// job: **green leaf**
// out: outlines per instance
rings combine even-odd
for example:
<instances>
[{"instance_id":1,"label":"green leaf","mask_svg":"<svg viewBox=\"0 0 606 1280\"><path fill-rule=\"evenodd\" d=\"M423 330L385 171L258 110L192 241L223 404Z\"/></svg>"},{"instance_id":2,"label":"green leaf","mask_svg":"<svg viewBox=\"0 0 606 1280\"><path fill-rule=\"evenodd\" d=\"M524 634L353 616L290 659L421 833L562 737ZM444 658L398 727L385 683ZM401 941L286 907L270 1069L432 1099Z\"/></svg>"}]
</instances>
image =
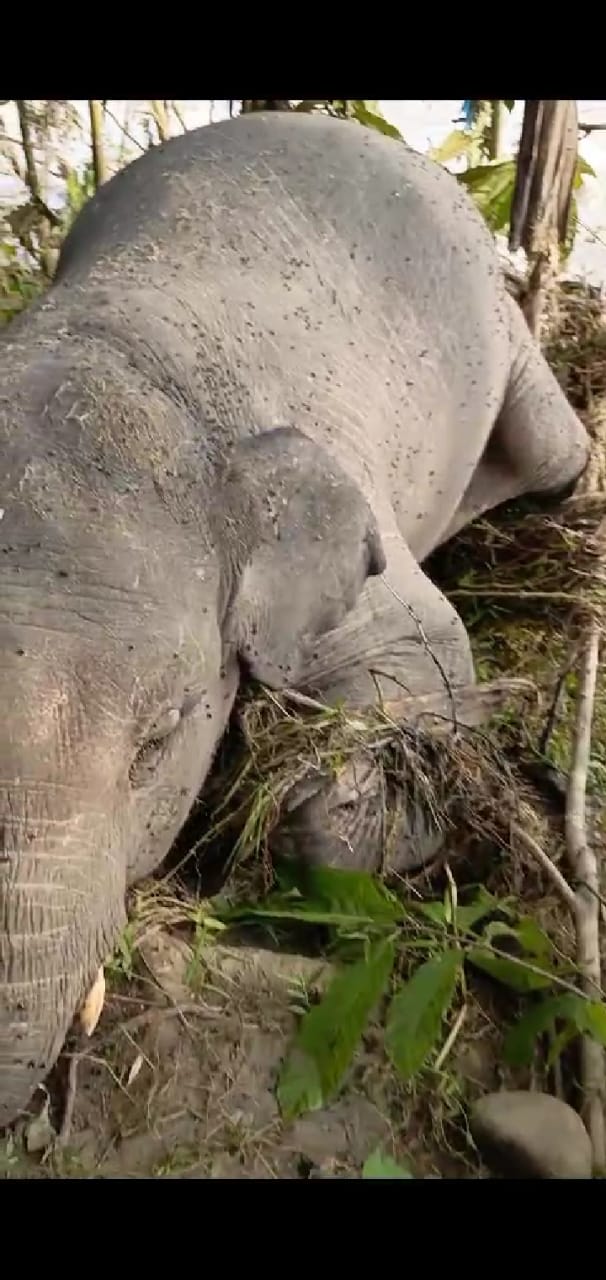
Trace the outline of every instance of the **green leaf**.
<instances>
[{"instance_id":1,"label":"green leaf","mask_svg":"<svg viewBox=\"0 0 606 1280\"><path fill-rule=\"evenodd\" d=\"M551 1068L561 1055L567 1046L578 1034L576 1027L571 1023L567 1023L564 1027L558 1034L553 1036L551 1042L547 1056L546 1063L547 1067Z\"/></svg>"},{"instance_id":2,"label":"green leaf","mask_svg":"<svg viewBox=\"0 0 606 1280\"><path fill-rule=\"evenodd\" d=\"M289 919L350 929L375 925L390 926L403 919L405 912L398 900L376 879L367 873L324 867L292 868L282 871L282 882L289 885L289 891L271 895L259 904L228 909L222 918L260 918Z\"/></svg>"},{"instance_id":3,"label":"green leaf","mask_svg":"<svg viewBox=\"0 0 606 1280\"><path fill-rule=\"evenodd\" d=\"M523 1066L531 1062L537 1037L545 1032L554 1028L556 1020L563 1021L575 1029L576 1034L587 1034L606 1046L606 1006L600 1002L586 1000L570 992L543 1001L532 1009L517 1022L507 1035L504 1046L504 1054L509 1064Z\"/></svg>"},{"instance_id":4,"label":"green leaf","mask_svg":"<svg viewBox=\"0 0 606 1280\"><path fill-rule=\"evenodd\" d=\"M518 955L517 947L511 959L495 954L488 948L481 945L468 951L469 962L505 985L520 993L546 989L552 984L555 974L550 962L553 954L553 946L549 938L532 917L524 917L514 926L497 921L490 922L483 936L483 941L493 943L499 939L513 940L532 960L533 965L541 966L542 974L524 966L524 955Z\"/></svg>"},{"instance_id":5,"label":"green leaf","mask_svg":"<svg viewBox=\"0 0 606 1280\"><path fill-rule=\"evenodd\" d=\"M403 141L402 136L397 128L385 119L381 113L375 110L369 110L363 101L357 101L352 104L352 117L364 126L373 128L379 132L396 140Z\"/></svg>"},{"instance_id":6,"label":"green leaf","mask_svg":"<svg viewBox=\"0 0 606 1280\"><path fill-rule=\"evenodd\" d=\"M343 913L369 919L398 920L404 915L404 908L393 893L388 890L379 879L367 872L320 866L312 867L293 867L289 872L289 887L298 889L309 900Z\"/></svg>"},{"instance_id":7,"label":"green leaf","mask_svg":"<svg viewBox=\"0 0 606 1280\"><path fill-rule=\"evenodd\" d=\"M477 924L488 916L497 912L508 914L513 914L508 900L500 900L487 891L484 887L480 886L477 895L473 901L467 904L458 905L456 915L457 930L461 933L465 933L471 930Z\"/></svg>"},{"instance_id":8,"label":"green leaf","mask_svg":"<svg viewBox=\"0 0 606 1280\"><path fill-rule=\"evenodd\" d=\"M454 130L436 147L431 149L429 153L433 160L443 164L468 153L477 144L477 140L473 132L460 130Z\"/></svg>"},{"instance_id":9,"label":"green leaf","mask_svg":"<svg viewBox=\"0 0 606 1280\"><path fill-rule=\"evenodd\" d=\"M515 100L502 100L507 110L511 113L515 106Z\"/></svg>"},{"instance_id":10,"label":"green leaf","mask_svg":"<svg viewBox=\"0 0 606 1280\"><path fill-rule=\"evenodd\" d=\"M413 1179L414 1175L406 1167L399 1164L390 1157L382 1154L379 1148L365 1160L362 1172L362 1178L367 1179Z\"/></svg>"},{"instance_id":11,"label":"green leaf","mask_svg":"<svg viewBox=\"0 0 606 1280\"><path fill-rule=\"evenodd\" d=\"M580 155L578 155L575 168L575 173L573 183L574 189L579 189L582 185L584 175L590 176L595 178L597 175L591 165Z\"/></svg>"},{"instance_id":12,"label":"green leaf","mask_svg":"<svg viewBox=\"0 0 606 1280\"><path fill-rule=\"evenodd\" d=\"M515 160L499 162L477 166L457 175L458 180L466 187L493 232L500 232L509 225L516 172Z\"/></svg>"},{"instance_id":13,"label":"green leaf","mask_svg":"<svg viewBox=\"0 0 606 1280\"><path fill-rule=\"evenodd\" d=\"M386 1047L390 1058L403 1080L408 1081L423 1067L439 1038L443 1020L451 1005L463 964L463 953L457 948L440 954L421 965L410 980L399 989L391 1001L386 1025Z\"/></svg>"},{"instance_id":14,"label":"green leaf","mask_svg":"<svg viewBox=\"0 0 606 1280\"><path fill-rule=\"evenodd\" d=\"M438 900L426 902L415 902L411 904L414 912L422 915L434 923L446 925L446 912L444 902Z\"/></svg>"},{"instance_id":15,"label":"green leaf","mask_svg":"<svg viewBox=\"0 0 606 1280\"><path fill-rule=\"evenodd\" d=\"M372 1012L387 987L395 960L395 942L393 938L369 945L366 959L347 967L334 978L320 1003L310 1010L302 1019L294 1045L281 1071L277 1091L278 1100L284 1119L290 1120L306 1111L321 1108L339 1088L349 1067Z\"/></svg>"},{"instance_id":16,"label":"green leaf","mask_svg":"<svg viewBox=\"0 0 606 1280\"><path fill-rule=\"evenodd\" d=\"M541 962L548 960L553 954L554 950L553 945L548 935L540 927L532 917L522 917L515 928L514 933L523 949L529 954Z\"/></svg>"},{"instance_id":17,"label":"green leaf","mask_svg":"<svg viewBox=\"0 0 606 1280\"><path fill-rule=\"evenodd\" d=\"M606 1006L604 1003L595 1001L586 1001L583 1016L584 1027L583 1028L586 1034L590 1035L601 1044L606 1047Z\"/></svg>"},{"instance_id":18,"label":"green leaf","mask_svg":"<svg viewBox=\"0 0 606 1280\"><path fill-rule=\"evenodd\" d=\"M523 962L496 955L487 948L479 947L470 949L467 953L467 959L476 968L484 972L502 984L519 993L524 993L546 989L553 985L553 975L548 972L540 974L524 966Z\"/></svg>"}]
</instances>

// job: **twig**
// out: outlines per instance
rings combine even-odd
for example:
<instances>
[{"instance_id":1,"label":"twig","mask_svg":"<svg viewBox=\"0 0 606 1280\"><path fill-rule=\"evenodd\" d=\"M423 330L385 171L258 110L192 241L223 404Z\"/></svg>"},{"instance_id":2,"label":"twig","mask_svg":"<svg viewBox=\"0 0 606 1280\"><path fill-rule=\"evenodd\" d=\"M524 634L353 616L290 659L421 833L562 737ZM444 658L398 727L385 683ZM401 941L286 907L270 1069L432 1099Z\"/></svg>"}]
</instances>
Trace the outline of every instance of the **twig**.
<instances>
[{"instance_id":1,"label":"twig","mask_svg":"<svg viewBox=\"0 0 606 1280\"><path fill-rule=\"evenodd\" d=\"M575 894L575 918L577 937L577 959L582 975L583 989L592 999L601 988L599 933L600 912L598 867L595 852L589 845L586 832L586 787L591 745L591 732L597 677L601 627L596 619L589 624L582 661L573 750L573 760L569 778L566 813L566 835L567 853L575 879L580 881ZM606 1167L606 1130L604 1112L606 1097L606 1077L603 1047L592 1038L585 1036L581 1042L581 1065L582 1111L592 1143L595 1170L602 1172Z\"/></svg>"},{"instance_id":2,"label":"twig","mask_svg":"<svg viewBox=\"0 0 606 1280\"><path fill-rule=\"evenodd\" d=\"M556 865L534 838L515 822L510 830L512 834L536 859L546 871L552 880L561 897L574 915L576 913L577 903L576 895Z\"/></svg>"},{"instance_id":3,"label":"twig","mask_svg":"<svg viewBox=\"0 0 606 1280\"><path fill-rule=\"evenodd\" d=\"M579 998L589 1001L596 1001L596 991L589 993L582 991L573 983L527 960L521 958L486 941L482 940L481 944L482 948L488 950L493 954L517 966L548 980L555 985Z\"/></svg>"},{"instance_id":4,"label":"twig","mask_svg":"<svg viewBox=\"0 0 606 1280\"><path fill-rule=\"evenodd\" d=\"M442 1067L456 1040L461 1030L462 1026L467 1014L467 1005L463 1005L460 1010L447 1037L435 1063L435 1070L439 1071Z\"/></svg>"},{"instance_id":5,"label":"twig","mask_svg":"<svg viewBox=\"0 0 606 1280\"><path fill-rule=\"evenodd\" d=\"M285 688L280 691L280 696L296 705L309 709L319 711L326 713L335 709L331 706L293 689ZM277 702L279 699L271 699Z\"/></svg>"},{"instance_id":6,"label":"twig","mask_svg":"<svg viewBox=\"0 0 606 1280\"><path fill-rule=\"evenodd\" d=\"M68 1142L70 1137L77 1091L77 1076L80 1054L74 1053L68 1060L68 1066L63 1114L59 1131L55 1143L57 1147L65 1146Z\"/></svg>"},{"instance_id":7,"label":"twig","mask_svg":"<svg viewBox=\"0 0 606 1280\"><path fill-rule=\"evenodd\" d=\"M398 594L388 581L384 579L385 584L390 592L398 602L406 611L414 622L424 648L431 660L438 670L448 695L451 711L453 729L456 735L458 728L456 705L453 690L443 665L438 657L434 652L430 644L422 623L412 606Z\"/></svg>"},{"instance_id":8,"label":"twig","mask_svg":"<svg viewBox=\"0 0 606 1280\"><path fill-rule=\"evenodd\" d=\"M95 185L97 189L106 181L109 175L105 155L103 143L103 108L101 100L88 100L89 112L93 166L95 181Z\"/></svg>"},{"instance_id":9,"label":"twig","mask_svg":"<svg viewBox=\"0 0 606 1280\"><path fill-rule=\"evenodd\" d=\"M150 100L150 104L152 111L152 115L156 125L160 142L166 142L170 137L170 128L165 103L161 100Z\"/></svg>"},{"instance_id":10,"label":"twig","mask_svg":"<svg viewBox=\"0 0 606 1280\"><path fill-rule=\"evenodd\" d=\"M32 138L26 101L22 100L16 100L25 162L26 180L33 204L50 225L56 228L61 226L61 218L46 203L43 198L34 153L34 146Z\"/></svg>"},{"instance_id":11,"label":"twig","mask_svg":"<svg viewBox=\"0 0 606 1280\"><path fill-rule=\"evenodd\" d=\"M178 122L182 128L183 132L186 133L187 131L187 127L184 116L179 107L176 101L172 101L172 108ZM212 117L212 110L211 115Z\"/></svg>"},{"instance_id":12,"label":"twig","mask_svg":"<svg viewBox=\"0 0 606 1280\"><path fill-rule=\"evenodd\" d=\"M588 134L599 131L606 131L606 123L579 123L578 127L584 134Z\"/></svg>"},{"instance_id":13,"label":"twig","mask_svg":"<svg viewBox=\"0 0 606 1280\"><path fill-rule=\"evenodd\" d=\"M457 588L449 591L449 599L473 597L482 598L556 601L561 603L578 604L581 597L574 594L561 591L522 590L513 586L509 588L493 588L489 586L483 587L471 588Z\"/></svg>"},{"instance_id":14,"label":"twig","mask_svg":"<svg viewBox=\"0 0 606 1280\"><path fill-rule=\"evenodd\" d=\"M495 709L508 698L520 698L536 692L536 687L531 680L520 677L501 677L482 683L459 687L451 693L457 709L458 719L469 714L469 704L473 703L479 718ZM427 694L412 694L399 698L385 700L382 706L375 707L393 722L412 721L422 716L433 716L441 718L444 704L444 694L441 690ZM336 713L336 707L289 688L280 690L279 697L273 696L266 687L265 691L279 708L281 698L299 706L324 713ZM453 728L452 720L448 720L447 728ZM354 721L356 717L355 710L350 713Z\"/></svg>"},{"instance_id":15,"label":"twig","mask_svg":"<svg viewBox=\"0 0 606 1280\"><path fill-rule=\"evenodd\" d=\"M550 739L553 733L560 707L566 680L574 666L577 654L575 649L564 665L558 677L551 705L539 743L539 753L545 757Z\"/></svg>"},{"instance_id":16,"label":"twig","mask_svg":"<svg viewBox=\"0 0 606 1280\"><path fill-rule=\"evenodd\" d=\"M146 148L128 129L125 122L121 122L111 110L105 105L105 113L117 126L121 130L124 137L128 138L128 140L142 152L146 153Z\"/></svg>"}]
</instances>

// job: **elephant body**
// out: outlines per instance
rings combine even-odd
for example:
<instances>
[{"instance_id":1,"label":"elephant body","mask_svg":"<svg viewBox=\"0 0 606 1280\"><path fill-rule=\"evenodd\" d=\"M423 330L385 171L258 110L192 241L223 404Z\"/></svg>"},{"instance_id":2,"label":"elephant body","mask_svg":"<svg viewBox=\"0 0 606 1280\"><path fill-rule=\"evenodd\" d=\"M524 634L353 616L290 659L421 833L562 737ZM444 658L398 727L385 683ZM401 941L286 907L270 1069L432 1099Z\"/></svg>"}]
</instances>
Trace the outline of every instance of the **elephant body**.
<instances>
[{"instance_id":1,"label":"elephant body","mask_svg":"<svg viewBox=\"0 0 606 1280\"><path fill-rule=\"evenodd\" d=\"M504 288L491 235L453 176L403 145L350 122L273 112L209 126L152 149L101 188L82 211L65 242L54 283L4 334L0 343L0 697L4 732L0 746L0 1125L11 1119L56 1058L76 1008L123 927L125 888L161 864L203 783L228 720L242 669L273 687L289 686L358 706L402 687L418 693L472 682L473 664L463 622L420 568L429 553L474 516L515 495L562 490L580 476L588 456L588 439ZM360 822L342 860L364 864L364 830ZM320 855L338 861L330 841Z\"/></svg>"}]
</instances>

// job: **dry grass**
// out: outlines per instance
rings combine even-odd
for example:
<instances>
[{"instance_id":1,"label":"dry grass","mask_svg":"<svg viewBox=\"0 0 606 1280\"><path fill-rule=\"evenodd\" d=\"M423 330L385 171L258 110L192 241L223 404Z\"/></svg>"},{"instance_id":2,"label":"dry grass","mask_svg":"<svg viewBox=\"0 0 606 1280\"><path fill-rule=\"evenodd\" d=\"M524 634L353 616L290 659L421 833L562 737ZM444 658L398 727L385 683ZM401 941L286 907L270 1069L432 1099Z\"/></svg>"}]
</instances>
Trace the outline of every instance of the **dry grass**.
<instances>
[{"instance_id":1,"label":"dry grass","mask_svg":"<svg viewBox=\"0 0 606 1280\"><path fill-rule=\"evenodd\" d=\"M510 823L520 819L521 806L530 799L530 792L505 751L510 732L506 716L492 734L461 728L455 737L392 721L380 708L362 714L330 709L305 712L288 704L288 699L264 691L241 699L238 716L240 730L231 761L216 772L204 796L200 816L204 832L193 848L198 858L207 846L216 847L218 841L228 850L230 866L255 864L263 869L262 888L271 880L270 839L292 790L307 781L339 776L352 758L362 755L381 771L387 816L395 818L403 799L421 805L433 823L467 849L478 840L508 846ZM245 877L246 891L250 893L250 880Z\"/></svg>"}]
</instances>

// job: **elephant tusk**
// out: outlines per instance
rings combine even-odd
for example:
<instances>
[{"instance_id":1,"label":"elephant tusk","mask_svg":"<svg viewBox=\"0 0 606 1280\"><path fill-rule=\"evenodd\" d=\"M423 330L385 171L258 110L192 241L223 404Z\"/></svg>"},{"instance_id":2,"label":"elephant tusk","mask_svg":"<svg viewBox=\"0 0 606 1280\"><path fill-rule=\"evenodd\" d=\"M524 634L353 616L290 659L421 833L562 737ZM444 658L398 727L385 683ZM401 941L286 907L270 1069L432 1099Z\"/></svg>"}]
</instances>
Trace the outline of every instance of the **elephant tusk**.
<instances>
[{"instance_id":1,"label":"elephant tusk","mask_svg":"<svg viewBox=\"0 0 606 1280\"><path fill-rule=\"evenodd\" d=\"M92 1036L100 1018L103 1009L105 998L105 979L103 965L99 970L94 982L79 1011L79 1018L81 1026L87 1036Z\"/></svg>"}]
</instances>

